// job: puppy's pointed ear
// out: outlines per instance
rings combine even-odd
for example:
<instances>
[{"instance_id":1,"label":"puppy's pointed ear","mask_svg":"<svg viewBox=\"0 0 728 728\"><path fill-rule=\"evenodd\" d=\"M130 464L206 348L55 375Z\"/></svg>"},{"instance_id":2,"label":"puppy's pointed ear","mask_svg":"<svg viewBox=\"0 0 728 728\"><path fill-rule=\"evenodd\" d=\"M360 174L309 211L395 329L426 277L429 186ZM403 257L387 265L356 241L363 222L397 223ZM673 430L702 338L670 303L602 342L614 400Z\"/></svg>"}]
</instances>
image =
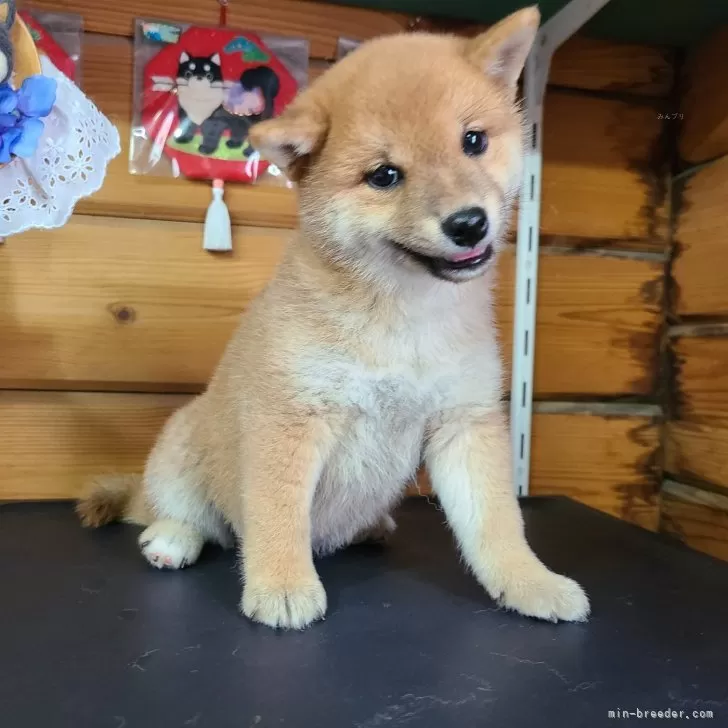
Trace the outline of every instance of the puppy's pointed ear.
<instances>
[{"instance_id":1,"label":"puppy's pointed ear","mask_svg":"<svg viewBox=\"0 0 728 728\"><path fill-rule=\"evenodd\" d=\"M486 31L466 43L466 57L488 75L498 79L509 88L515 88L537 33L540 21L540 14L536 5L513 13Z\"/></svg>"},{"instance_id":2,"label":"puppy's pointed ear","mask_svg":"<svg viewBox=\"0 0 728 728\"><path fill-rule=\"evenodd\" d=\"M316 98L307 93L303 93L287 107L279 117L260 122L252 127L249 135L252 146L260 152L261 156L285 170L293 181L298 181L305 167L305 160L323 145L328 129L328 116L324 108Z\"/></svg>"}]
</instances>

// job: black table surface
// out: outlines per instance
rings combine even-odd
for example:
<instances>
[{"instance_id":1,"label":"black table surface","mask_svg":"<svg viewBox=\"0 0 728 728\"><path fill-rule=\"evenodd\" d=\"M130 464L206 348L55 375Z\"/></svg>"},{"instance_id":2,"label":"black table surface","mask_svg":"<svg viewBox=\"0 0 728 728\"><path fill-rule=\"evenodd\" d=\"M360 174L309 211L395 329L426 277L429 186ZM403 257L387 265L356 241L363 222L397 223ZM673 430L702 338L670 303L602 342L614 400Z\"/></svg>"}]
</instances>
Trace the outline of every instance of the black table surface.
<instances>
[{"instance_id":1,"label":"black table surface","mask_svg":"<svg viewBox=\"0 0 728 728\"><path fill-rule=\"evenodd\" d=\"M4 728L328 728L398 726L437 728L564 726L574 728L640 723L638 711L670 711L670 723L713 713L712 726L728 724L728 565L564 499L532 498L523 503L529 540L548 566L574 577L589 591L594 614L586 624L545 624L497 609L459 561L441 511L422 500L407 502L397 514L399 529L388 546L357 546L320 561L318 567L329 598L328 618L303 632L278 632L250 623L236 612L240 587L233 553L208 548L197 565L180 572L154 570L143 561L135 544L137 529L117 524L94 532L80 528L68 504L10 504L0 507L0 725Z\"/></svg>"}]
</instances>

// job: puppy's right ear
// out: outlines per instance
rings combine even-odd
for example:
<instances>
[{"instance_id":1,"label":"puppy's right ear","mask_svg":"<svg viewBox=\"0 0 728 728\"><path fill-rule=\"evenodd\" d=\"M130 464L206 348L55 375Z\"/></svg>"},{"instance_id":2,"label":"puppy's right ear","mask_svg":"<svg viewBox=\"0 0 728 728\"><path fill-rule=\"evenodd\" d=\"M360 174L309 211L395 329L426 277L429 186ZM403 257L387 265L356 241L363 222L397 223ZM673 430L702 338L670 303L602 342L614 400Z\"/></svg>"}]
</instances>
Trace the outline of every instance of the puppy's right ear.
<instances>
[{"instance_id":1,"label":"puppy's right ear","mask_svg":"<svg viewBox=\"0 0 728 728\"><path fill-rule=\"evenodd\" d=\"M469 60L480 68L488 75L500 81L508 88L513 89L516 85L536 36L540 21L540 14L536 5L514 12L489 29L467 42L466 53Z\"/></svg>"},{"instance_id":2,"label":"puppy's right ear","mask_svg":"<svg viewBox=\"0 0 728 728\"><path fill-rule=\"evenodd\" d=\"M257 123L251 128L249 135L252 146L259 151L262 157L284 169L293 181L299 181L305 167L305 160L324 144L328 128L328 119L324 109L311 94L304 93L291 103L279 117Z\"/></svg>"}]
</instances>

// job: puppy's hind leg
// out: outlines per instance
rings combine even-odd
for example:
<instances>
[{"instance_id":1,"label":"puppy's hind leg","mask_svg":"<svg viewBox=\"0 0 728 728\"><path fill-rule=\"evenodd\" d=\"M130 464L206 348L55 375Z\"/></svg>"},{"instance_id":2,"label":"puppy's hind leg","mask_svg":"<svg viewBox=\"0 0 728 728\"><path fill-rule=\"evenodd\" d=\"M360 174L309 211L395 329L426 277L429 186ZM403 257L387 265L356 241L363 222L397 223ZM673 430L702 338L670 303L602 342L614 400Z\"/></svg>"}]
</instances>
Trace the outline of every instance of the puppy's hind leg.
<instances>
[{"instance_id":1,"label":"puppy's hind leg","mask_svg":"<svg viewBox=\"0 0 728 728\"><path fill-rule=\"evenodd\" d=\"M157 568L180 569L192 564L198 559L205 541L204 536L196 529L183 521L168 519L159 519L141 533L138 541L143 555L150 564Z\"/></svg>"},{"instance_id":2,"label":"puppy's hind leg","mask_svg":"<svg viewBox=\"0 0 728 728\"><path fill-rule=\"evenodd\" d=\"M352 541L352 545L367 544L377 544L386 543L390 538L396 529L396 523L391 515L385 514L377 523L375 526L361 531L357 534Z\"/></svg>"},{"instance_id":3,"label":"puppy's hind leg","mask_svg":"<svg viewBox=\"0 0 728 728\"><path fill-rule=\"evenodd\" d=\"M158 518L140 534L138 541L142 553L149 563L158 568L181 569L196 562L205 542L214 542L228 549L234 542L231 533L215 508L202 494L194 475L170 472L164 480L148 479L145 483L153 503L153 509Z\"/></svg>"},{"instance_id":4,"label":"puppy's hind leg","mask_svg":"<svg viewBox=\"0 0 728 728\"><path fill-rule=\"evenodd\" d=\"M173 415L149 458L144 478L144 487L147 500L156 519L141 534L138 541L143 555L151 565L160 568L178 569L193 564L198 558L205 542L214 542L228 548L233 545L232 535L220 514L208 498L204 485L204 475L190 435L189 411L185 408Z\"/></svg>"}]
</instances>

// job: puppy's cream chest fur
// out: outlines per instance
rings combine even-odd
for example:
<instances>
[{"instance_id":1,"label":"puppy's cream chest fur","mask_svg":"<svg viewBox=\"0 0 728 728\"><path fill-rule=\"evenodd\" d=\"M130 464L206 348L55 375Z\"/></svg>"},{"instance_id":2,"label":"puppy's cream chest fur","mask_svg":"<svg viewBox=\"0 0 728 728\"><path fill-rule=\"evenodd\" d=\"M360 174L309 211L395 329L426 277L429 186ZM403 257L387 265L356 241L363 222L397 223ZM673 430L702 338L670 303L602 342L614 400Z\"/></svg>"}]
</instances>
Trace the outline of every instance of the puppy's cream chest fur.
<instances>
[{"instance_id":1,"label":"puppy's cream chest fur","mask_svg":"<svg viewBox=\"0 0 728 728\"><path fill-rule=\"evenodd\" d=\"M336 441L326 461L315 492L312 510L312 532L314 548L318 551L331 551L352 540L358 532L373 525L401 494L403 485L414 473L419 463L426 418L433 406L432 387L401 369L372 371L354 363L319 360L316 365L303 374L304 386L315 407L336 412L343 423L336 433Z\"/></svg>"},{"instance_id":2,"label":"puppy's cream chest fur","mask_svg":"<svg viewBox=\"0 0 728 728\"><path fill-rule=\"evenodd\" d=\"M399 471L403 466L397 463L407 462L404 473L390 472L390 476L406 476L415 449L418 453L425 422L437 405L437 385L432 376L418 377L411 367L399 366L383 369L371 369L361 363L319 358L301 372L302 392L312 406L325 414L329 411L344 417L336 417L343 423L337 437L339 444L335 449L334 458L356 460L365 459L380 462L379 469Z\"/></svg>"},{"instance_id":3,"label":"puppy's cream chest fur","mask_svg":"<svg viewBox=\"0 0 728 728\"><path fill-rule=\"evenodd\" d=\"M486 389L497 402L499 388L497 368L489 373L482 363L482 352L491 363L493 350L482 351L482 342L473 341L473 350L464 351L440 346L443 342L411 330L381 350L389 353L387 366L375 366L337 352L317 350L298 360L297 386L308 405L326 415L331 413L344 423L337 432L336 443L326 462L315 494L312 515L314 546L319 551L333 550L352 539L360 530L373 526L401 495L405 484L415 473L420 462L426 423L444 408L466 400L475 393L482 402ZM480 377L469 382L463 381L463 372L479 370Z\"/></svg>"}]
</instances>

